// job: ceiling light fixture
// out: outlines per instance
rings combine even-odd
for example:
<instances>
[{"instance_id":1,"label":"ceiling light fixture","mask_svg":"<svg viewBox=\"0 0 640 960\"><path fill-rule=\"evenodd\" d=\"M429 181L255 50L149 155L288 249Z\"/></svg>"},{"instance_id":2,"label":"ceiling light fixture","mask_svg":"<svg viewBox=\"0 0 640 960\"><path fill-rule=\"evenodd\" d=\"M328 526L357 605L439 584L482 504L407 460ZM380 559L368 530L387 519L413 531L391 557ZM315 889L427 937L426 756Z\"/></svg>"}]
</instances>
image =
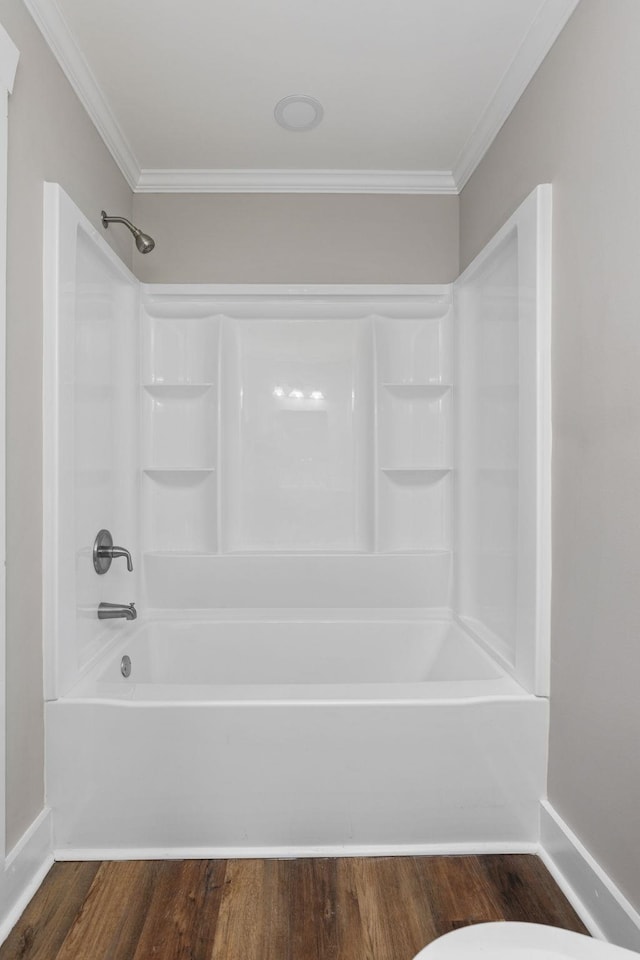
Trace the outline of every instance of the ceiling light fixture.
<instances>
[{"instance_id":1,"label":"ceiling light fixture","mask_svg":"<svg viewBox=\"0 0 640 960\"><path fill-rule=\"evenodd\" d=\"M313 129L319 125L323 118L324 112L322 105L318 100L310 96L302 95L292 95L281 99L276 105L274 111L275 118L279 125L288 131L301 132Z\"/></svg>"}]
</instances>

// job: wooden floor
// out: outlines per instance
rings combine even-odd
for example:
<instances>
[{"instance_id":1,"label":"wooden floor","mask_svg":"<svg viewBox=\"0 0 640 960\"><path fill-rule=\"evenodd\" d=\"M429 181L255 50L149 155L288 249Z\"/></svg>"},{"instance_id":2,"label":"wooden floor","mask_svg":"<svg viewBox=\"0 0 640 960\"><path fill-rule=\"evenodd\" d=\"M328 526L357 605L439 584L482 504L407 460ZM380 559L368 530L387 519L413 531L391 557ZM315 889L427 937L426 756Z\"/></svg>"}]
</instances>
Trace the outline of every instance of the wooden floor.
<instances>
[{"instance_id":1,"label":"wooden floor","mask_svg":"<svg viewBox=\"0 0 640 960\"><path fill-rule=\"evenodd\" d=\"M432 939L459 926L490 920L527 920L587 932L541 862L532 855L471 857L194 861L56 863L0 952L0 960L319 960L409 960Z\"/></svg>"}]
</instances>

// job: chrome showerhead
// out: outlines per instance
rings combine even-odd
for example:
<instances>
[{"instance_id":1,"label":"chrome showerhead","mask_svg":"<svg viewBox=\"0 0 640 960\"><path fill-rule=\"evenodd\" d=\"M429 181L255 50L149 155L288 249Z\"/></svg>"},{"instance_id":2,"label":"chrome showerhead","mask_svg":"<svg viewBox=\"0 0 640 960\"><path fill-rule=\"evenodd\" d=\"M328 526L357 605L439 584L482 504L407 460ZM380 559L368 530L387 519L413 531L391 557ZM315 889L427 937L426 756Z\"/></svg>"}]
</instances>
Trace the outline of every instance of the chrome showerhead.
<instances>
[{"instance_id":1,"label":"chrome showerhead","mask_svg":"<svg viewBox=\"0 0 640 960\"><path fill-rule=\"evenodd\" d=\"M152 237L140 231L134 234L136 246L140 253L145 254L151 252L155 246L155 242Z\"/></svg>"},{"instance_id":2,"label":"chrome showerhead","mask_svg":"<svg viewBox=\"0 0 640 960\"><path fill-rule=\"evenodd\" d=\"M101 213L101 221L105 230L110 223L116 222L125 224L134 236L137 249L140 253L145 254L151 252L155 246L155 242L152 237L144 233L127 219L122 217L110 216L109 217L104 210Z\"/></svg>"}]
</instances>

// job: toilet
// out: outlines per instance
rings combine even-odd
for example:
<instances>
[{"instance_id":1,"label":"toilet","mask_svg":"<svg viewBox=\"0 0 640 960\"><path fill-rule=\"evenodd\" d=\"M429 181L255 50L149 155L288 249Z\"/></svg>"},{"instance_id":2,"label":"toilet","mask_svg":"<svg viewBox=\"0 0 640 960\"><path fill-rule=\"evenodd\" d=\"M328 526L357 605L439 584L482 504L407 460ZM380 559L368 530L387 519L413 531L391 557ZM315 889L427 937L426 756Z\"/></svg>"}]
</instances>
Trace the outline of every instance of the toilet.
<instances>
[{"instance_id":1,"label":"toilet","mask_svg":"<svg viewBox=\"0 0 640 960\"><path fill-rule=\"evenodd\" d=\"M490 922L461 928L444 935L420 951L415 960L476 960L482 956L494 960L585 960L638 960L640 954L584 935L558 928L539 924L515 922Z\"/></svg>"}]
</instances>

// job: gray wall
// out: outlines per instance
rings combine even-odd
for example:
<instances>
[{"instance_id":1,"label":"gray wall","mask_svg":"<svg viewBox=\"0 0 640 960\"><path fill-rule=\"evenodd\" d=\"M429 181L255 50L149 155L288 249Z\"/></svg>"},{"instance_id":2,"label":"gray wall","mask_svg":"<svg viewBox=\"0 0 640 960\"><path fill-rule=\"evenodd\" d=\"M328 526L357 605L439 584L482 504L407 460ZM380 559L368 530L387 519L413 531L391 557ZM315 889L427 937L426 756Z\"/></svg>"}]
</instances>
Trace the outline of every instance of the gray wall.
<instances>
[{"instance_id":1,"label":"gray wall","mask_svg":"<svg viewBox=\"0 0 640 960\"><path fill-rule=\"evenodd\" d=\"M145 282L382 283L405 283L449 282L458 275L458 200L457 196L299 195L273 194L228 195L214 194L192 195L139 194L134 197L134 220L157 240L156 251L137 262L136 269Z\"/></svg>"},{"instance_id":2,"label":"gray wall","mask_svg":"<svg viewBox=\"0 0 640 960\"><path fill-rule=\"evenodd\" d=\"M551 181L554 189L553 374L553 548L552 689L549 800L636 907L640 908L640 533L640 181L637 160L640 148L640 6L637 0L583 0L460 198L462 266L466 264L537 183Z\"/></svg>"},{"instance_id":3,"label":"gray wall","mask_svg":"<svg viewBox=\"0 0 640 960\"><path fill-rule=\"evenodd\" d=\"M101 208L131 217L132 195L96 131L20 0L0 0L0 21L21 53L14 90L9 102L9 152L7 342L7 800L6 818L7 848L12 846L44 806L41 591L42 483L42 181L58 181L96 226ZM108 232L110 240L126 262L131 258L131 239L125 230Z\"/></svg>"}]
</instances>

